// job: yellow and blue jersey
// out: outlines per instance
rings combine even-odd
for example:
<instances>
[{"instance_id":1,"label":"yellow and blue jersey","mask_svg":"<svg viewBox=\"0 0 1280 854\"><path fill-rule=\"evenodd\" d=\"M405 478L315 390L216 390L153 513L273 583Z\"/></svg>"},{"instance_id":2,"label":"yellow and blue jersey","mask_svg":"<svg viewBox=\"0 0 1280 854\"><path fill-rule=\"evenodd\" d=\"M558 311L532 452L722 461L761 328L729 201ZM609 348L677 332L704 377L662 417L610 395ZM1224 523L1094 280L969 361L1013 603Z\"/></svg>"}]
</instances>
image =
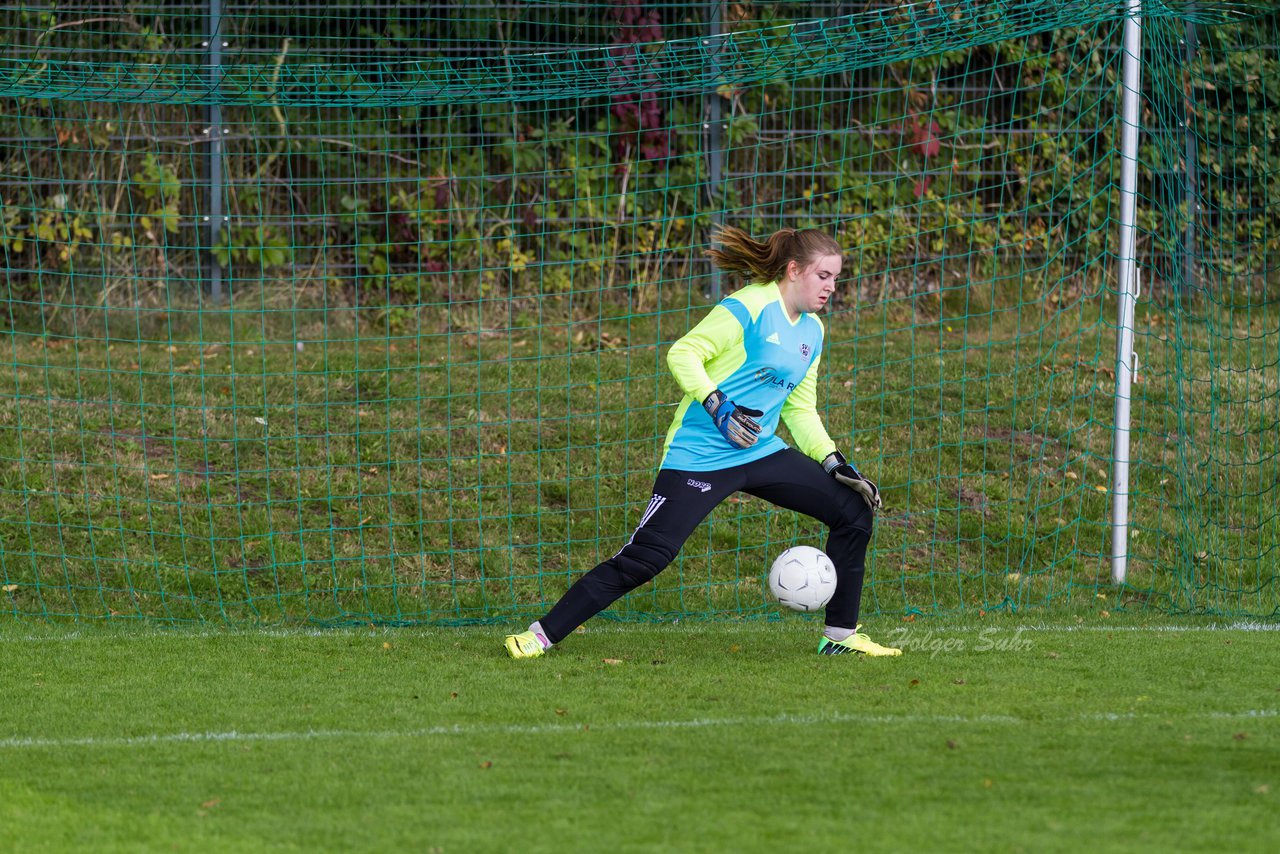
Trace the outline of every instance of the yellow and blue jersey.
<instances>
[{"instance_id":1,"label":"yellow and blue jersey","mask_svg":"<svg viewBox=\"0 0 1280 854\"><path fill-rule=\"evenodd\" d=\"M780 419L786 423L800 451L819 462L836 449L816 411L816 380L824 336L823 324L816 315L805 313L793 322L787 313L776 281L743 288L716 304L705 318L672 346L666 362L685 396L668 431L661 468L694 471L712 471L751 462L788 447L775 433ZM758 421L763 429L756 444L746 450L735 447L722 436L700 403L718 387L736 404L763 411Z\"/></svg>"}]
</instances>

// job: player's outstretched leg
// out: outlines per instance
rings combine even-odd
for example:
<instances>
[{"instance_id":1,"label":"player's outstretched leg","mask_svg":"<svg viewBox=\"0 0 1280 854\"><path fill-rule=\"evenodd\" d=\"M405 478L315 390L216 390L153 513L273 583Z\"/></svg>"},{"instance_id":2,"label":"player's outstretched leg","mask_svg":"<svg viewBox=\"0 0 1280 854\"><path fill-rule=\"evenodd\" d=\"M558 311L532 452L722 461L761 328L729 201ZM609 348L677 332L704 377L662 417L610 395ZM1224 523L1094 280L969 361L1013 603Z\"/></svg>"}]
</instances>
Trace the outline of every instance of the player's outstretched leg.
<instances>
[{"instance_id":1,"label":"player's outstretched leg","mask_svg":"<svg viewBox=\"0 0 1280 854\"><path fill-rule=\"evenodd\" d=\"M652 497L633 535L619 552L580 577L542 619L532 624L526 632L505 637L504 644L509 655L518 659L539 657L572 633L576 628L626 594L650 581L672 561L687 538L717 504L738 489L744 478L739 468L710 474L661 469L656 478Z\"/></svg>"},{"instance_id":2,"label":"player's outstretched leg","mask_svg":"<svg viewBox=\"0 0 1280 854\"><path fill-rule=\"evenodd\" d=\"M824 635L819 644L818 653L824 655L857 654L874 657L888 657L901 655L901 649L883 646L871 640L867 634L859 632L862 624L858 624L852 632L842 640L834 640Z\"/></svg>"}]
</instances>

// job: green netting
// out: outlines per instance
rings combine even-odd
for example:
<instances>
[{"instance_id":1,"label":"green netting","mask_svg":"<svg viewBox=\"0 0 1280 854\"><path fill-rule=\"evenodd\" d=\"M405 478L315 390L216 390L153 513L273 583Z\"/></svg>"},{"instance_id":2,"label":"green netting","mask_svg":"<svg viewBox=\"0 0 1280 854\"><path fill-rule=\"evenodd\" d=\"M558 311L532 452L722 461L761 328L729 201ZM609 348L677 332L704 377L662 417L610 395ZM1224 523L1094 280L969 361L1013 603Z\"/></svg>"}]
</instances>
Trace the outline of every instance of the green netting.
<instances>
[{"instance_id":1,"label":"green netting","mask_svg":"<svg viewBox=\"0 0 1280 854\"><path fill-rule=\"evenodd\" d=\"M539 615L576 577L622 545L644 509L679 392L665 369L665 349L736 284L713 274L702 253L717 222L764 234L783 226L828 228L846 246L846 279L830 314L820 402L831 435L884 489L863 610L885 614L1038 607L1059 611L1130 608L1272 617L1279 612L1280 309L1276 305L1280 202L1280 16L1273 6L1144 2L1137 256L1144 271L1135 324L1128 582L1109 584L1116 371L1122 3L735 3L155 2L103 4L19 3L0 12L0 307L0 614L191 621L442 622ZM612 610L621 618L774 614L760 581L774 553L797 542L822 544L818 524L745 497L719 507L670 569Z\"/></svg>"}]
</instances>

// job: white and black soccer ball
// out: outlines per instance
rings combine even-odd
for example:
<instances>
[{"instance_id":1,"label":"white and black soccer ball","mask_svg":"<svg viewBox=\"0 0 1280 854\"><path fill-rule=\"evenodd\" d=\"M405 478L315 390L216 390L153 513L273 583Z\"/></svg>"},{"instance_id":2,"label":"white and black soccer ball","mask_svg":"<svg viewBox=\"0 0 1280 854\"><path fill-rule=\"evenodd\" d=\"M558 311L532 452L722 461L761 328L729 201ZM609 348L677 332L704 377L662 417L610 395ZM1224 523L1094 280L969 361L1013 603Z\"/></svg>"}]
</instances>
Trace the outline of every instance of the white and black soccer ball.
<instances>
[{"instance_id":1,"label":"white and black soccer ball","mask_svg":"<svg viewBox=\"0 0 1280 854\"><path fill-rule=\"evenodd\" d=\"M823 608L833 596L836 588L836 572L830 558L819 549L809 546L797 546L786 550L773 562L769 575L769 587L775 598L783 605L796 611L807 612Z\"/></svg>"}]
</instances>

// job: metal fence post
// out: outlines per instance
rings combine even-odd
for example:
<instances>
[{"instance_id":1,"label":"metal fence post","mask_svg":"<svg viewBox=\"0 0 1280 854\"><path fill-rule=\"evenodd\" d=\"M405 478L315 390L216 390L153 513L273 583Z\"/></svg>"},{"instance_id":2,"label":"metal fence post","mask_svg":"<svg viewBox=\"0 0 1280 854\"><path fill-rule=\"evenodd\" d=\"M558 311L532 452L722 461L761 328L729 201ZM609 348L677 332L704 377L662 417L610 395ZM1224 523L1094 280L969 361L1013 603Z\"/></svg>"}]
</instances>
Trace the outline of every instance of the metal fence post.
<instances>
[{"instance_id":1,"label":"metal fence post","mask_svg":"<svg viewBox=\"0 0 1280 854\"><path fill-rule=\"evenodd\" d=\"M713 227L721 225L723 221L721 208L723 199L723 132L721 96L717 90L720 84L720 70L718 59L720 47L722 5L721 0L710 0L707 5L708 39L704 40L711 62L711 85L704 95L707 116L706 133L708 160L708 175L707 196ZM722 293L721 271L713 264L711 268L711 300L718 302Z\"/></svg>"},{"instance_id":2,"label":"metal fence post","mask_svg":"<svg viewBox=\"0 0 1280 854\"><path fill-rule=\"evenodd\" d=\"M1138 283L1136 244L1137 159L1140 120L1141 64L1141 0L1128 0L1128 15L1124 24L1122 67L1121 167L1119 240L1118 311L1115 422L1113 444L1112 582L1119 585L1125 581L1127 572L1127 548L1131 387L1134 370L1134 320Z\"/></svg>"},{"instance_id":3,"label":"metal fence post","mask_svg":"<svg viewBox=\"0 0 1280 854\"><path fill-rule=\"evenodd\" d=\"M1184 286L1194 289L1196 285L1195 251L1196 247L1196 226L1200 211L1198 196L1198 147L1192 127L1192 117L1184 98L1184 119L1183 126L1185 169L1184 173L1187 216L1183 247ZM1185 23L1185 66L1188 70L1196 58L1197 38L1196 25L1192 20Z\"/></svg>"},{"instance_id":4,"label":"metal fence post","mask_svg":"<svg viewBox=\"0 0 1280 854\"><path fill-rule=\"evenodd\" d=\"M206 133L208 137L204 161L204 171L206 196L205 215L200 225L203 233L204 265L210 286L210 295L215 301L222 298L222 266L212 249L220 242L224 222L223 207L223 134L221 110L216 94L221 74L223 40L222 29L222 0L207 0L205 35L206 61L209 100L206 106Z\"/></svg>"}]
</instances>

